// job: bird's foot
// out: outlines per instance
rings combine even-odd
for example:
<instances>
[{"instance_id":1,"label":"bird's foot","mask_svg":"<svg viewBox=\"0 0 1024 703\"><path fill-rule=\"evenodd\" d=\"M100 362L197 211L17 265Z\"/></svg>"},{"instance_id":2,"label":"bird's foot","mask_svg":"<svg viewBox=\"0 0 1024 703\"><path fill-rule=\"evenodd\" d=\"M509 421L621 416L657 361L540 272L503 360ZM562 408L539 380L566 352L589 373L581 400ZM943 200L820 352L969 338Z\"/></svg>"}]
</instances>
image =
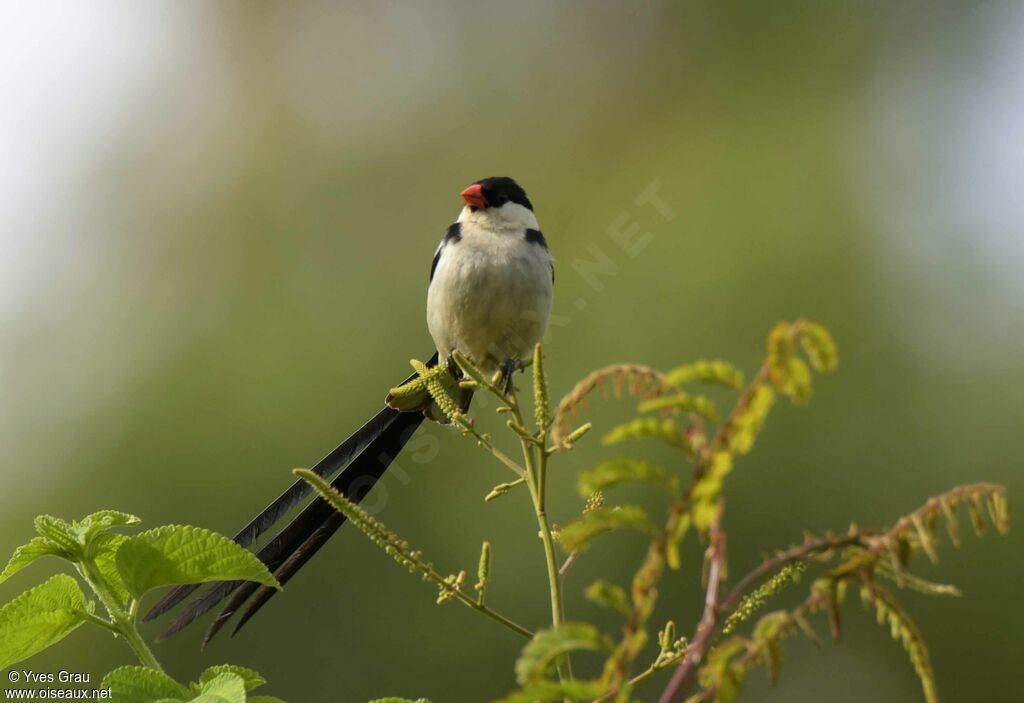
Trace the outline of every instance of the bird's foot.
<instances>
[{"instance_id":1,"label":"bird's foot","mask_svg":"<svg viewBox=\"0 0 1024 703\"><path fill-rule=\"evenodd\" d=\"M511 358L506 360L503 366L502 375L503 390L506 395L510 394L513 389L513 374L517 371L525 370L525 366L521 360Z\"/></svg>"}]
</instances>

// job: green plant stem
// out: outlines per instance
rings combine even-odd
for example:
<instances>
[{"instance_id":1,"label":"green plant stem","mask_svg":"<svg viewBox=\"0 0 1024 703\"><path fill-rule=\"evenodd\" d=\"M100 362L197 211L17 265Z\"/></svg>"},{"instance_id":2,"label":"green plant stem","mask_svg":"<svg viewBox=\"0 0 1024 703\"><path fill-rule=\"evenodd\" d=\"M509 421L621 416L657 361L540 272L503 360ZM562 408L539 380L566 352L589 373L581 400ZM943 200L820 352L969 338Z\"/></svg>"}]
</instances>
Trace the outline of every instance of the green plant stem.
<instances>
[{"instance_id":1,"label":"green plant stem","mask_svg":"<svg viewBox=\"0 0 1024 703\"><path fill-rule=\"evenodd\" d=\"M685 649L671 656L652 663L647 669L630 679L627 686L631 688L668 667L680 661L685 655ZM600 696L591 703L600 703L611 700L617 693L617 691L613 691Z\"/></svg>"},{"instance_id":2,"label":"green plant stem","mask_svg":"<svg viewBox=\"0 0 1024 703\"><path fill-rule=\"evenodd\" d=\"M545 499L543 485L543 470L540 466L545 462L542 458L535 475L536 490L531 492L534 499L535 511L542 541L544 546L545 556L548 573L552 615L552 625L557 626L562 623L564 615L561 594L561 583L558 565L552 533L546 516Z\"/></svg>"},{"instance_id":3,"label":"green plant stem","mask_svg":"<svg viewBox=\"0 0 1024 703\"><path fill-rule=\"evenodd\" d=\"M535 437L518 433L523 454L523 467L515 466L528 487L544 548L550 595L553 627L561 625L564 619L561 592L561 581L552 532L546 516L545 500L546 496L547 432L542 426ZM526 428L514 385L510 383L507 394L481 374L470 373L474 380L504 402L518 427ZM567 653L564 662L557 666L558 677L563 683L572 679L571 662ZM496 457L511 468L515 463L492 449ZM461 363L460 357L456 355L456 361L470 372L472 368ZM480 438L473 428L471 433ZM486 441L485 446L494 447Z\"/></svg>"},{"instance_id":4,"label":"green plant stem","mask_svg":"<svg viewBox=\"0 0 1024 703\"><path fill-rule=\"evenodd\" d=\"M92 621L101 624L119 634L132 649L143 665L161 672L164 670L138 631L131 611L127 611L121 607L94 566L89 563L83 562L78 564L80 573L94 592L108 612L111 618L110 623L97 617Z\"/></svg>"},{"instance_id":5,"label":"green plant stem","mask_svg":"<svg viewBox=\"0 0 1024 703\"><path fill-rule=\"evenodd\" d=\"M489 451L503 464L510 469L521 479L525 479L526 475L524 469L502 451L495 446L487 436L478 432L473 425L471 420L461 415L458 420L459 425L465 433L469 434L474 437L478 443Z\"/></svg>"},{"instance_id":6,"label":"green plant stem","mask_svg":"<svg viewBox=\"0 0 1024 703\"><path fill-rule=\"evenodd\" d=\"M564 615L561 592L560 568L558 563L552 534L546 514L545 500L546 496L546 469L548 455L546 451L546 432L541 431L542 438L539 447L535 447L534 443L520 436L526 470L527 484L532 500L541 538L544 548L546 565L548 576L553 627L557 627L563 623ZM505 399L516 422L525 427L514 386ZM560 681L572 680L572 670L570 656L566 654L564 665L558 665L557 670Z\"/></svg>"},{"instance_id":7,"label":"green plant stem","mask_svg":"<svg viewBox=\"0 0 1024 703\"><path fill-rule=\"evenodd\" d=\"M524 627L484 605L479 603L470 596L460 591L455 591L454 596L461 602L475 610L491 618L497 622L528 639L532 639L534 633L530 630Z\"/></svg>"},{"instance_id":8,"label":"green plant stem","mask_svg":"<svg viewBox=\"0 0 1024 703\"><path fill-rule=\"evenodd\" d=\"M83 620L92 623L117 635L121 634L120 630L111 622L86 611L78 611L77 614L81 616Z\"/></svg>"}]
</instances>

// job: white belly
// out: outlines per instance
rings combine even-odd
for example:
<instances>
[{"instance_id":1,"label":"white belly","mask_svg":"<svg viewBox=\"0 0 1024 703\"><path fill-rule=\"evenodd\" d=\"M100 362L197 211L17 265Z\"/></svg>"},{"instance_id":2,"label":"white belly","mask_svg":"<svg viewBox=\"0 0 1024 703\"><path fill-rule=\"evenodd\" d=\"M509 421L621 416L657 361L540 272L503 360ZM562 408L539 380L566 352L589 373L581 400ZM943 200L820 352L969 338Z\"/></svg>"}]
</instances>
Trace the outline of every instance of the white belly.
<instances>
[{"instance_id":1,"label":"white belly","mask_svg":"<svg viewBox=\"0 0 1024 703\"><path fill-rule=\"evenodd\" d=\"M551 257L545 248L512 233L496 233L474 228L469 231L464 226L461 241L446 244L428 291L427 314L429 331L442 358L456 349L489 371L498 368L508 360L526 360L546 330L552 303L552 280Z\"/></svg>"}]
</instances>

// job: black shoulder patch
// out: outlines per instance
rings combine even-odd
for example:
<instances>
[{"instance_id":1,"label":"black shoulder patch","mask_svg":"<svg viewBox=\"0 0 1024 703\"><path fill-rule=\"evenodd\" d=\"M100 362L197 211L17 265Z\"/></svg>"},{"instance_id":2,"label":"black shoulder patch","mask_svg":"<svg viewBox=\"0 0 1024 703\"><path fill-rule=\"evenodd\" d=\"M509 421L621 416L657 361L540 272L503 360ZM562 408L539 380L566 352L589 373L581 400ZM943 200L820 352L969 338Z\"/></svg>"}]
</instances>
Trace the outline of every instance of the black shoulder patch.
<instances>
[{"instance_id":1,"label":"black shoulder patch","mask_svg":"<svg viewBox=\"0 0 1024 703\"><path fill-rule=\"evenodd\" d=\"M432 281L441 256L442 250L450 243L456 243L461 240L461 223L455 222L449 226L445 235L433 258L430 274L430 281Z\"/></svg>"},{"instance_id":2,"label":"black shoulder patch","mask_svg":"<svg viewBox=\"0 0 1024 703\"><path fill-rule=\"evenodd\" d=\"M525 236L527 241L533 244L537 244L546 250L548 247L545 238L540 230L531 229L527 229Z\"/></svg>"}]
</instances>

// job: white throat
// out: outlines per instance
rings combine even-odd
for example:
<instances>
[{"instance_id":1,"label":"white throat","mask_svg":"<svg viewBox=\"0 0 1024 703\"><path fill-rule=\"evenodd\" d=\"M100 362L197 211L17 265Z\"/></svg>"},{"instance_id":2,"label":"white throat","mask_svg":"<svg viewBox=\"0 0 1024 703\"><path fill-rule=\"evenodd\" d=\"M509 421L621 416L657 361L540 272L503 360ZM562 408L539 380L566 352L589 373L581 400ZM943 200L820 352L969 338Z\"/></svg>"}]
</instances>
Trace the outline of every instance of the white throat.
<instances>
[{"instance_id":1,"label":"white throat","mask_svg":"<svg viewBox=\"0 0 1024 703\"><path fill-rule=\"evenodd\" d=\"M458 223L470 224L491 231L511 230L521 232L527 229L539 230L539 225L535 214L529 209L516 203L509 202L499 207L473 210L468 206L464 207L457 218Z\"/></svg>"}]
</instances>

